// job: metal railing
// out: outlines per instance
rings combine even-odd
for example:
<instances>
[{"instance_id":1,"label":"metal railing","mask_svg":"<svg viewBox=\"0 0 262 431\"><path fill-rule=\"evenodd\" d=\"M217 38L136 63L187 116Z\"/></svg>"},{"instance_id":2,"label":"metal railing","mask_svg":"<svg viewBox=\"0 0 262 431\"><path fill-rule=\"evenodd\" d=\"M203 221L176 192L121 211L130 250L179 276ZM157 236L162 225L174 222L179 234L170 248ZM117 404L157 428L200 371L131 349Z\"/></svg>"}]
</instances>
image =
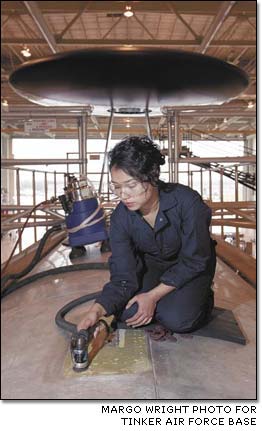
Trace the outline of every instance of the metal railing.
<instances>
[{"instance_id":1,"label":"metal railing","mask_svg":"<svg viewBox=\"0 0 262 431\"><path fill-rule=\"evenodd\" d=\"M16 222L13 223L19 230L23 219L26 215L22 211L31 208L41 201L63 194L63 189L66 185L66 176L70 172L67 163L67 172L42 170L11 166L3 166L2 169L13 173L13 186L8 190L9 198L7 202L2 202L2 214L8 212L9 218L9 223L4 221L4 224L10 228L12 221L10 217L13 212ZM213 201L242 200L242 187L237 180L240 167L236 165L234 182L231 180L232 185L229 191L229 184L225 187L224 183L225 179L222 167L219 172L214 172L211 168L207 169L203 167L195 168L193 164L187 163L187 168L185 163L179 161L179 167L183 166L184 170L180 169L178 172L178 182L187 185L200 193L204 200ZM36 211L32 214L33 221L28 225L34 229L34 243L40 239L40 234L43 230L43 226L47 227L52 220L52 217L58 216L59 212L56 207L52 215L51 210L45 216ZM103 187L100 194L104 201L109 201L114 197L109 188L110 179L108 169L104 174ZM88 171L87 175L94 185L96 191L98 191L100 182L101 171ZM167 165L166 170L161 170L161 177L167 181L169 180L169 168ZM231 229L235 232L237 244L239 244L239 227ZM104 155L104 152L88 152L87 156L93 154L100 155ZM220 234L224 236L224 227L220 226ZM19 251L23 251L22 242L20 240ZM23 173L29 173L25 182L24 180ZM69 155L76 153L67 153L67 160L69 160ZM214 232L219 234L217 225ZM73 172L70 174L79 175L79 172ZM223 210L220 218L223 219ZM16 216L20 212L19 217Z\"/></svg>"},{"instance_id":2,"label":"metal railing","mask_svg":"<svg viewBox=\"0 0 262 431\"><path fill-rule=\"evenodd\" d=\"M61 194L65 185L65 179L64 172L48 171L18 167L2 167L1 169L6 172L2 175L9 178L10 185L7 189L6 197L1 201L1 230L2 234L10 230L17 229L18 236L25 218L32 208L42 201L57 195L58 190L61 189ZM53 224L54 218L65 218L59 214L59 207L53 210L51 209L47 211L43 209L34 211L30 217L33 221L27 224L27 228L33 228L34 232L31 243L37 242L42 235L44 226L47 230L48 226ZM19 252L28 247L28 243L24 248L22 237L17 248ZM22 174L27 174L26 176Z\"/></svg>"}]
</instances>

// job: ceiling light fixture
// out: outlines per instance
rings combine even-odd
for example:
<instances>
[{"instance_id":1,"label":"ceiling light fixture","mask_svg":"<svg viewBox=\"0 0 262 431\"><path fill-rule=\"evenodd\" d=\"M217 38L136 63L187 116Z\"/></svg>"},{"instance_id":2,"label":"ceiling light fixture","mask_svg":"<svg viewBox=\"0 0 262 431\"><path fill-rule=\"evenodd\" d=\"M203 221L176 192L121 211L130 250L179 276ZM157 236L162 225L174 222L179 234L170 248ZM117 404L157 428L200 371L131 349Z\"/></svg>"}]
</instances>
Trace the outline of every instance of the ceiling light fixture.
<instances>
[{"instance_id":1,"label":"ceiling light fixture","mask_svg":"<svg viewBox=\"0 0 262 431\"><path fill-rule=\"evenodd\" d=\"M7 99L3 99L1 103L2 103L2 106L7 107L8 107L9 104Z\"/></svg>"},{"instance_id":2,"label":"ceiling light fixture","mask_svg":"<svg viewBox=\"0 0 262 431\"><path fill-rule=\"evenodd\" d=\"M247 108L248 107L249 108L253 108L254 106L254 102L253 101L249 101L248 104Z\"/></svg>"},{"instance_id":3,"label":"ceiling light fixture","mask_svg":"<svg viewBox=\"0 0 262 431\"><path fill-rule=\"evenodd\" d=\"M31 57L31 53L29 48L25 46L24 46L22 50L21 49L21 54L25 57Z\"/></svg>"},{"instance_id":4,"label":"ceiling light fixture","mask_svg":"<svg viewBox=\"0 0 262 431\"><path fill-rule=\"evenodd\" d=\"M127 18L129 18L133 16L133 12L131 6L127 5L126 4L126 9L124 13L122 14Z\"/></svg>"}]
</instances>

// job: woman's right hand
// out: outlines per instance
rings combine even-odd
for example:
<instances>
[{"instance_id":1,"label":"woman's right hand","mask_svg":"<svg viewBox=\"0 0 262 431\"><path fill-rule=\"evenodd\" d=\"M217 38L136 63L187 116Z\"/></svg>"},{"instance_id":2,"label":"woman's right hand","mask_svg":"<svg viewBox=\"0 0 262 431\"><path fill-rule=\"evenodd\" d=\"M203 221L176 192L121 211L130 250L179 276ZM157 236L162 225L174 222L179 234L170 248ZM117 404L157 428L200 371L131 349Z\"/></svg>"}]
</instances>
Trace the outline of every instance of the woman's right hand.
<instances>
[{"instance_id":1,"label":"woman's right hand","mask_svg":"<svg viewBox=\"0 0 262 431\"><path fill-rule=\"evenodd\" d=\"M100 304L96 303L94 303L87 312L85 316L79 323L77 326L77 330L79 331L82 329L87 329L93 326L97 323L100 318L106 314L106 311Z\"/></svg>"}]
</instances>

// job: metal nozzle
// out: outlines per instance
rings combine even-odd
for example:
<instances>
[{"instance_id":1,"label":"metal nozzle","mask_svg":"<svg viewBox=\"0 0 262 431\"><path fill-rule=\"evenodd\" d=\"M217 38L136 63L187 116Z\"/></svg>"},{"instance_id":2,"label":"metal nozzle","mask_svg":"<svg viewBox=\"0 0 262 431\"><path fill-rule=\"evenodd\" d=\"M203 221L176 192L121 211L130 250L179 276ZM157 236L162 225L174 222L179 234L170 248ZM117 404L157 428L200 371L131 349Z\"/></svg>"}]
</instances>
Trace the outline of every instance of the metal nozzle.
<instances>
[{"instance_id":1,"label":"metal nozzle","mask_svg":"<svg viewBox=\"0 0 262 431\"><path fill-rule=\"evenodd\" d=\"M93 356L92 355L93 350L90 351L90 359L88 352L88 346L93 338L96 329L101 323L105 326L106 330L106 336L109 336L110 329L106 321L101 318L95 325L91 327L86 330L83 329L76 333L72 335L70 347L71 357L72 362L74 371L79 372L86 370L89 366ZM104 343L104 340L100 346L100 349Z\"/></svg>"},{"instance_id":2,"label":"metal nozzle","mask_svg":"<svg viewBox=\"0 0 262 431\"><path fill-rule=\"evenodd\" d=\"M79 333L73 335L71 339L70 352L71 350L71 357L74 371L82 371L88 368L89 364L88 350L89 335L87 331L82 330L78 332Z\"/></svg>"}]
</instances>

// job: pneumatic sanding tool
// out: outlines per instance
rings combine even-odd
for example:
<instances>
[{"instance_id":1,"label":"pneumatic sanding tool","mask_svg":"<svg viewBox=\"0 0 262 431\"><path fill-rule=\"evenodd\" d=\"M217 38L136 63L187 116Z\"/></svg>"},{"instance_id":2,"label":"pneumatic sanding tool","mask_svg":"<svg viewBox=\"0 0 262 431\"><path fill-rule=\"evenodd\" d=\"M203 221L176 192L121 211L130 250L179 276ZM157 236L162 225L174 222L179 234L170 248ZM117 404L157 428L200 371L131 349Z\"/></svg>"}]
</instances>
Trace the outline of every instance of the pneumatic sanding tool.
<instances>
[{"instance_id":1,"label":"pneumatic sanding tool","mask_svg":"<svg viewBox=\"0 0 262 431\"><path fill-rule=\"evenodd\" d=\"M93 358L99 350L105 343L110 331L109 324L108 326L107 322L101 319L97 324L87 330L83 329L72 335L70 347L71 357L73 368L74 371L79 372L86 370L89 366ZM94 335L98 327L98 331L95 337ZM91 347L89 350L89 346Z\"/></svg>"},{"instance_id":2,"label":"pneumatic sanding tool","mask_svg":"<svg viewBox=\"0 0 262 431\"><path fill-rule=\"evenodd\" d=\"M89 364L88 349L88 345L90 341L90 332L86 330L81 330L77 333L72 335L71 340L70 349L72 362L74 371L82 371L88 368Z\"/></svg>"}]
</instances>

